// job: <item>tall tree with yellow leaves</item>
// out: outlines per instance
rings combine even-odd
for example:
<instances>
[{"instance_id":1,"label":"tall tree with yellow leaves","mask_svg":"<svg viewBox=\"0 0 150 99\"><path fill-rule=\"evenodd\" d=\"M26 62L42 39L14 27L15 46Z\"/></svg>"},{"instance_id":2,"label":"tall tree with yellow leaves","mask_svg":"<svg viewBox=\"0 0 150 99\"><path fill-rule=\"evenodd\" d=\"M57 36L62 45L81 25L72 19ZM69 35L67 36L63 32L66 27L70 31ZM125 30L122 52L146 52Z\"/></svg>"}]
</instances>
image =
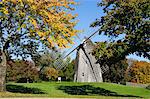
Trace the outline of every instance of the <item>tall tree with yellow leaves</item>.
<instances>
[{"instance_id":1,"label":"tall tree with yellow leaves","mask_svg":"<svg viewBox=\"0 0 150 99\"><path fill-rule=\"evenodd\" d=\"M32 57L34 53L36 53L39 48L40 44L50 48L57 47L65 48L69 44L73 44L72 37L76 35L78 31L74 29L75 24L76 25L77 21L75 20L76 16L71 14L71 11L74 10L73 6L77 3L73 1L75 0L1 0L0 3L0 45L1 53L0 72L0 91L4 91L5 89L5 85L6 65L6 61L12 56L21 56L23 59L30 56Z\"/></svg>"}]
</instances>

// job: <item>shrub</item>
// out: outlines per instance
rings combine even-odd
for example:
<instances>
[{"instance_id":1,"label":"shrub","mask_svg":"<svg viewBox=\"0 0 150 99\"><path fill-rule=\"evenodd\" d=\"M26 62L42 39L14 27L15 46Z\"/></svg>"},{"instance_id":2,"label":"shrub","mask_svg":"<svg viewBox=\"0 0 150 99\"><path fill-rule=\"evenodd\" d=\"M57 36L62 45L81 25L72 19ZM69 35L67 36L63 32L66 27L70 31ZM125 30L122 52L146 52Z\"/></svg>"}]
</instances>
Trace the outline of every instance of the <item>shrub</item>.
<instances>
[{"instance_id":1,"label":"shrub","mask_svg":"<svg viewBox=\"0 0 150 99\"><path fill-rule=\"evenodd\" d=\"M7 62L7 75L6 77L7 81L22 82L36 82L39 78L38 70L34 65L32 62L19 60L20 61L11 61Z\"/></svg>"},{"instance_id":2,"label":"shrub","mask_svg":"<svg viewBox=\"0 0 150 99\"><path fill-rule=\"evenodd\" d=\"M51 80L54 81L58 78L58 71L55 69L51 67L48 67L44 68L44 69L40 77L42 80L49 81Z\"/></svg>"}]
</instances>

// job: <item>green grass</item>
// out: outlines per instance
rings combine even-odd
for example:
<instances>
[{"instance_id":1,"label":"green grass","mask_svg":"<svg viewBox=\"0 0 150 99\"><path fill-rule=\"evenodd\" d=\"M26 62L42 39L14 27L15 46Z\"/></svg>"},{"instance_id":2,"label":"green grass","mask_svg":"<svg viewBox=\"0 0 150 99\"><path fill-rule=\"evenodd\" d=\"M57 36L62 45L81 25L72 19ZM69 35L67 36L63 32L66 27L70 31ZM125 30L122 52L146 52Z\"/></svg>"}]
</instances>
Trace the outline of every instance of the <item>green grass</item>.
<instances>
[{"instance_id":1,"label":"green grass","mask_svg":"<svg viewBox=\"0 0 150 99\"><path fill-rule=\"evenodd\" d=\"M132 98L141 98L139 97L148 98L146 99L150 98L150 90L144 89L145 88L133 87L127 86L114 84L108 83L82 83L64 82L59 83L57 82L43 82L41 83L9 83L7 84L7 88L8 92L4 93L0 93L0 96L3 97L61 97L66 98L64 97L82 98L111 98L109 99L115 98L113 99L119 98L121 99L125 97Z\"/></svg>"}]
</instances>

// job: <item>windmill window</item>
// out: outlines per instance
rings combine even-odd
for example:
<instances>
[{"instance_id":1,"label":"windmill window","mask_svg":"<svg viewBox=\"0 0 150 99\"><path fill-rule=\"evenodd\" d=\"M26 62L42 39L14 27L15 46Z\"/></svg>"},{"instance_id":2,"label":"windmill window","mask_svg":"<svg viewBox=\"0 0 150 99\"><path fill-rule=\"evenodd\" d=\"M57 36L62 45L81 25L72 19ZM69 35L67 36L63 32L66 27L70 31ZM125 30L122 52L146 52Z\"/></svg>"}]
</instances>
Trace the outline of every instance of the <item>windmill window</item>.
<instances>
[{"instance_id":1,"label":"windmill window","mask_svg":"<svg viewBox=\"0 0 150 99\"><path fill-rule=\"evenodd\" d=\"M88 64L87 60L86 62L85 60L86 64Z\"/></svg>"},{"instance_id":2,"label":"windmill window","mask_svg":"<svg viewBox=\"0 0 150 99\"><path fill-rule=\"evenodd\" d=\"M84 76L84 73L82 73L82 76Z\"/></svg>"}]
</instances>

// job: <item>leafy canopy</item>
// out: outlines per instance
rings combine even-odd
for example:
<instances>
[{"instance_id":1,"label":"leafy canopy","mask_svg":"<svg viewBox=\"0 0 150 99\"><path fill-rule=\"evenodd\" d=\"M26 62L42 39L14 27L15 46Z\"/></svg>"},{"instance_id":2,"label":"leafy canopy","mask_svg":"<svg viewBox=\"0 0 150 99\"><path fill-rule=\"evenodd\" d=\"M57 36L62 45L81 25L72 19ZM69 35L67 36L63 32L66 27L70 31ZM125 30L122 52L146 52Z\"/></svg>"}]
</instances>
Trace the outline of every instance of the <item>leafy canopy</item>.
<instances>
[{"instance_id":1,"label":"leafy canopy","mask_svg":"<svg viewBox=\"0 0 150 99\"><path fill-rule=\"evenodd\" d=\"M37 81L39 79L39 75L37 67L30 61L24 61L21 60L17 61L8 61L7 64L7 69L6 80L8 81L12 81L17 82L22 79L24 78L29 79L33 81Z\"/></svg>"},{"instance_id":2,"label":"leafy canopy","mask_svg":"<svg viewBox=\"0 0 150 99\"><path fill-rule=\"evenodd\" d=\"M110 50L109 48L107 51L107 47L110 46L114 45L112 44L114 43L101 42L97 42L95 47L93 51L94 56L95 54L96 59L100 59L99 60L100 65L101 63L101 65L103 69L103 65L106 70L102 70L104 71L102 75L103 76L103 80L106 82L121 83L123 84L125 81L125 72L128 66L127 61L127 59L117 59L112 57L114 53L113 52L114 52L115 52L117 56L122 50L121 47L119 50L119 47L116 51L116 49L112 49ZM114 51L112 52L112 50ZM109 58L109 62L108 60Z\"/></svg>"},{"instance_id":3,"label":"leafy canopy","mask_svg":"<svg viewBox=\"0 0 150 99\"><path fill-rule=\"evenodd\" d=\"M74 27L78 21L74 20L76 17L76 15L72 15L70 11L74 10L73 5L77 5L75 4L77 3L72 0L1 0L0 3L0 34L1 46L3 49L7 49L11 47L16 47L24 45L24 48L28 48L30 46L35 46L39 45L38 41L42 41L43 44L51 48L55 46L56 46L63 47L61 48L67 47L68 44L72 44L72 37L75 36L78 31L74 29ZM35 43L36 41L36 45L34 45ZM21 49L21 48L22 47L18 48Z\"/></svg>"},{"instance_id":4,"label":"leafy canopy","mask_svg":"<svg viewBox=\"0 0 150 99\"><path fill-rule=\"evenodd\" d=\"M140 56L142 55L150 59L149 50L150 52L150 32L149 34L150 28L150 19L149 21L150 13L150 1L148 0L103 0L102 2L97 5L104 7L103 8L103 9L106 14L105 16L101 17L101 19L98 19L90 26L95 27L99 27L100 29L99 33L102 34L103 34L111 38L109 44L107 44L106 48L107 52L100 56L101 51L98 51L102 49L100 47L103 45L99 46L97 44L97 51L94 52L94 55L98 57L99 59L104 61L105 59L105 62L110 62L112 59L115 63L116 62L125 58L125 56L130 54L135 53Z\"/></svg>"}]
</instances>

